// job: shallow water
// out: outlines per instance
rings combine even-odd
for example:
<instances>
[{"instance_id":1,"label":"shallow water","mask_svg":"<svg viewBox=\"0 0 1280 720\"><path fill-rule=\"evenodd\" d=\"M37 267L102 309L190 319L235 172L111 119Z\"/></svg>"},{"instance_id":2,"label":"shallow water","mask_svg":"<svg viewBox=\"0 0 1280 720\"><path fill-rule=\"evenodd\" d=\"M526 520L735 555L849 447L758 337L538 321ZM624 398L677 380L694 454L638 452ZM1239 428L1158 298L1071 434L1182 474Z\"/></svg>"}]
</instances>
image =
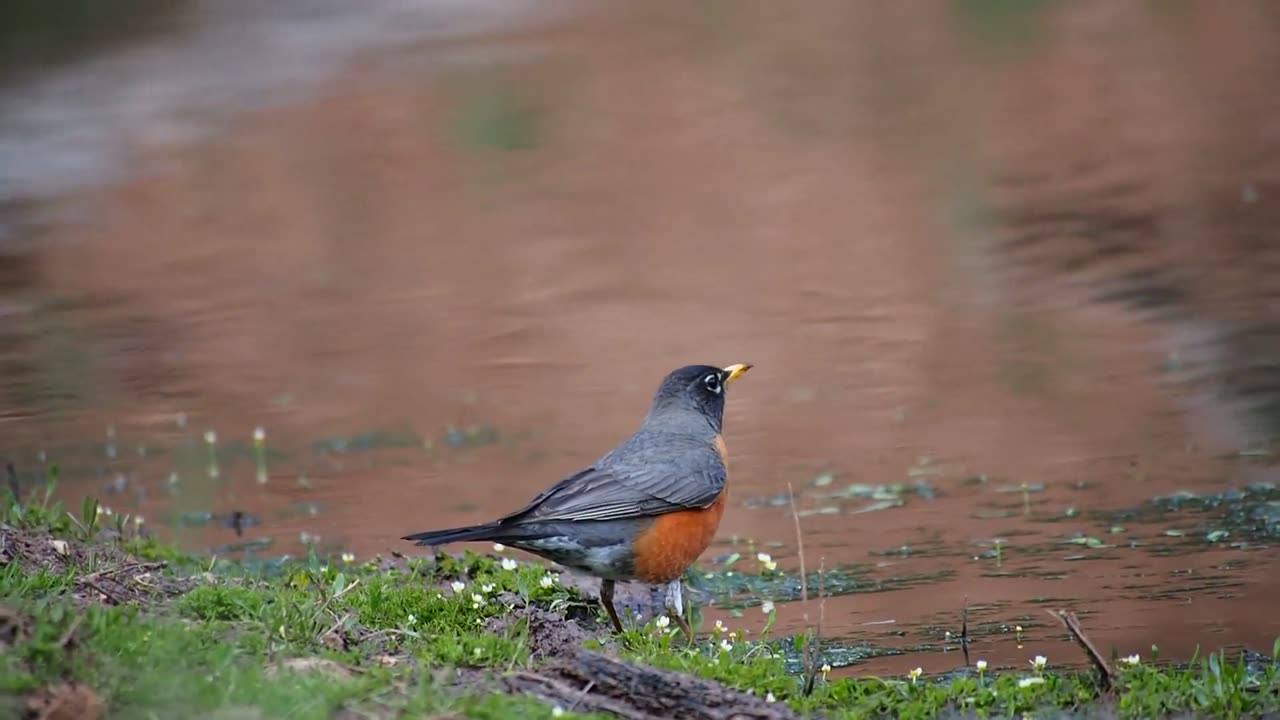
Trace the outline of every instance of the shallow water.
<instances>
[{"instance_id":1,"label":"shallow water","mask_svg":"<svg viewBox=\"0 0 1280 720\"><path fill-rule=\"evenodd\" d=\"M961 662L955 639L967 601L972 657L1018 666L1037 653L1073 665L1083 660L1045 610L1074 608L1100 647L1177 659L1223 645L1268 650L1279 632L1275 507L1280 289L1274 235L1280 167L1275 100L1277 19L1266 4L1185 4L1179 15L1097 1L1026 17L957 14L941 5L827 4L805 17L780 16L766 4L709 4L692 17L673 3L603 6L485 35L394 34L382 49L373 30L307 75L306 94L292 75L263 79L271 103L212 102L222 113L190 108L201 134L151 137L146 113L126 146L115 135L69 155L72 166L100 152L117 158L93 186L70 184L32 164L7 166L6 237L0 245L0 453L12 457L28 483L57 462L67 500L89 491L190 547L258 557L341 548L361 558L404 548L400 534L502 514L597 456L634 429L659 378L676 364L754 362L729 397L725 434L732 454L732 502L716 546L702 558L713 618L758 631L764 619L743 597L795 598L795 581L755 579L762 550L793 574L799 562L787 484L794 488L809 570L832 569L822 632L835 646L912 652L870 658L853 672L947 671ZM1157 510L1151 500L1183 491L1210 494L1252 488L1221 506ZM794 632L819 616L818 603L779 602L778 632ZM69 128L103 131L84 119L94 96L48 110ZM0 148L39 147L42 135L5 123ZM192 84L143 58L129 76ZM92 72L107 57L49 71L47 82ZM256 426L266 431L261 463L251 437ZM104 98L114 81L88 74Z\"/></svg>"}]
</instances>

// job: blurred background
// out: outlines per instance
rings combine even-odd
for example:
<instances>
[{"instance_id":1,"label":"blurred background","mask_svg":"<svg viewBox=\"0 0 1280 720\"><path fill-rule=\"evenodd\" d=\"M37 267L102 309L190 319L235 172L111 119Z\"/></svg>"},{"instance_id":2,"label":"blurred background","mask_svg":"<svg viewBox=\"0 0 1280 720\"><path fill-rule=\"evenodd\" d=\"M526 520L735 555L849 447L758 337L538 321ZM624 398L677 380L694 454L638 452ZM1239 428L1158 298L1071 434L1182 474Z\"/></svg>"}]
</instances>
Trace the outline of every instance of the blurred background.
<instances>
[{"instance_id":1,"label":"blurred background","mask_svg":"<svg viewBox=\"0 0 1280 720\"><path fill-rule=\"evenodd\" d=\"M1075 608L1101 648L1187 660L1198 647L1268 649L1279 634L1280 524L1280 247L1280 5L1266 0L975 0L819 2L493 0L6 0L0 7L0 451L25 493L58 468L58 494L75 506L86 493L185 547L263 563L285 555L410 552L400 534L504 514L632 432L661 376L683 363L756 364L730 395L725 429L733 460L732 505L698 571L709 616L758 629L760 600L779 601L779 633L801 629L795 536L786 493L794 488L809 564L831 572L824 633L862 673L960 664L954 640L966 602L977 656L1021 662L1036 651L1067 664L1078 656L1044 608ZM761 576L761 551L783 571Z\"/></svg>"}]
</instances>

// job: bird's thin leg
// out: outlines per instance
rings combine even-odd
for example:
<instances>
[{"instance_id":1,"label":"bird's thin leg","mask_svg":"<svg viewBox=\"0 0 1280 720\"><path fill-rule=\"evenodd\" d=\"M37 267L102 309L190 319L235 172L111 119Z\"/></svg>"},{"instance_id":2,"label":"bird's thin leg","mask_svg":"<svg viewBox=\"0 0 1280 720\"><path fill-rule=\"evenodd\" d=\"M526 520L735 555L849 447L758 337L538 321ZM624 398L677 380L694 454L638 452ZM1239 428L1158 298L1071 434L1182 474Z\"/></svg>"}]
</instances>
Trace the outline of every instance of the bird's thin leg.
<instances>
[{"instance_id":1,"label":"bird's thin leg","mask_svg":"<svg viewBox=\"0 0 1280 720\"><path fill-rule=\"evenodd\" d=\"M602 580L600 594L601 601L616 631L620 634L623 632L623 628L614 606L614 597L615 581L606 579Z\"/></svg>"},{"instance_id":2,"label":"bird's thin leg","mask_svg":"<svg viewBox=\"0 0 1280 720\"><path fill-rule=\"evenodd\" d=\"M690 625L684 616L684 609L681 579L678 578L667 584L665 598L665 607L668 617L675 620L691 645L694 641L694 634Z\"/></svg>"}]
</instances>

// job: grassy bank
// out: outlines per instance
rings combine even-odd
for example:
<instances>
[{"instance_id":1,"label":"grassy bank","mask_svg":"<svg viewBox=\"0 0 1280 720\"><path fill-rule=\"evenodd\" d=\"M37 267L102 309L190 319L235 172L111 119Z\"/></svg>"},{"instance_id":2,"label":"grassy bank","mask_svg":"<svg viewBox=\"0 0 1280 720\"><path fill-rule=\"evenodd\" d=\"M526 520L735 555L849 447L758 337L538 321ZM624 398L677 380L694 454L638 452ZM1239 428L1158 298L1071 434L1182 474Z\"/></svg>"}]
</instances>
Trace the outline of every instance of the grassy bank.
<instances>
[{"instance_id":1,"label":"grassy bank","mask_svg":"<svg viewBox=\"0 0 1280 720\"><path fill-rule=\"evenodd\" d=\"M1110 689L1102 692L1095 673L1057 672L1050 666L1000 673L974 667L943 677L833 679L819 669L807 694L803 677L786 673L784 659L796 652L796 638L745 637L727 628L704 628L697 647L687 647L671 626L653 620L618 639L606 632L596 605L546 567L517 562L500 554L422 559L394 557L358 563L347 557L312 557L270 565L247 566L209 557L190 557L144 536L132 520L102 513L91 499L69 514L41 492L20 502L9 494L0 521L0 717L89 718L97 717L346 718L439 717L500 718L599 717L752 717L756 718L975 715L996 717L1049 716L1065 712L1145 718L1185 712L1216 717L1245 717L1280 711L1280 667L1274 657L1236 658L1213 654L1184 668L1120 661Z\"/></svg>"}]
</instances>

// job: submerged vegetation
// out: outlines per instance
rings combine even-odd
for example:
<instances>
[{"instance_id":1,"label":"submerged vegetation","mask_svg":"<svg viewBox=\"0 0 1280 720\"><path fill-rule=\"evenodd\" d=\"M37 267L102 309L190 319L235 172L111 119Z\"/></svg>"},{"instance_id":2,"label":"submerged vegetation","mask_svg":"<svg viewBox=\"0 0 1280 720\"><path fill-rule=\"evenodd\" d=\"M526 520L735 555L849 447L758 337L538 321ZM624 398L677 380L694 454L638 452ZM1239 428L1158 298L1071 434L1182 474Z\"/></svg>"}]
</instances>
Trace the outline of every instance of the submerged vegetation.
<instances>
[{"instance_id":1,"label":"submerged vegetation","mask_svg":"<svg viewBox=\"0 0 1280 720\"><path fill-rule=\"evenodd\" d=\"M415 717L446 713L474 718L605 716L720 717L728 708L756 718L897 716L924 717L955 713L1012 718L1039 711L1103 710L1126 717L1154 717L1186 711L1218 717L1247 717L1280 710L1280 642L1268 656L1214 653L1179 668L1135 656L1115 662L1114 677L1079 671L1058 671L1044 657L1031 657L1024 668L994 668L982 659L944 676L928 677L919 669L897 678L835 677L829 664L796 671L806 637L774 637L769 631L776 610L772 602L747 603L770 620L757 636L716 623L690 648L664 618L636 620L620 639L607 632L594 601L546 567L517 561L500 552L419 559L396 557L358 562L349 555L311 556L268 567L187 555L146 536L128 517L106 516L92 498L70 514L42 490L20 500L10 491L0 516L0 708L5 717L159 717L197 714L218 717Z\"/></svg>"}]
</instances>

